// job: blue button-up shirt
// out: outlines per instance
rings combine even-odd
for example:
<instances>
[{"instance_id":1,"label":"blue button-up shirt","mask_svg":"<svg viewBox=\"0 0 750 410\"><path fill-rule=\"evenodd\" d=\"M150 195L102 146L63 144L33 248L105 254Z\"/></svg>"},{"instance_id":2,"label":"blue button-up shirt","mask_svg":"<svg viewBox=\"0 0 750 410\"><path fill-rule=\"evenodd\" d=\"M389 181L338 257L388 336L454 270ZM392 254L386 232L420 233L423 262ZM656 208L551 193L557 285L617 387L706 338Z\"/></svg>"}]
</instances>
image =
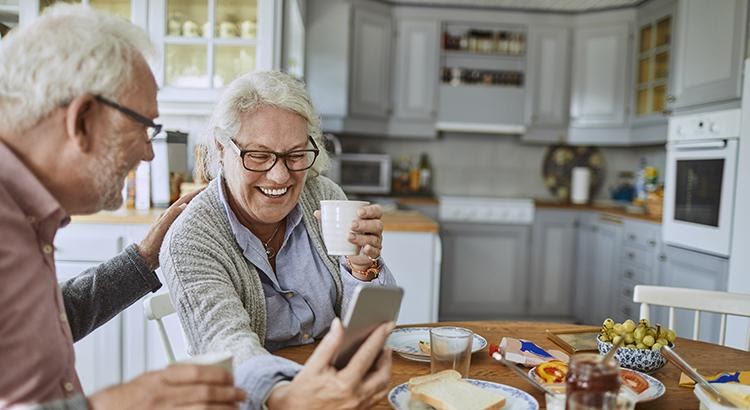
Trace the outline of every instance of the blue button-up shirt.
<instances>
[{"instance_id":1,"label":"blue button-up shirt","mask_svg":"<svg viewBox=\"0 0 750 410\"><path fill-rule=\"evenodd\" d=\"M323 336L335 317L336 289L331 273L314 247L304 222L300 205L296 206L286 218L286 227L282 244L276 255L276 272L271 266L261 240L239 221L227 201L223 183L221 183L220 198L237 242L247 260L255 266L259 272L265 298L267 315L267 328L265 346L270 352L289 346L313 343L315 338ZM370 282L363 282L353 277L345 265L345 257L340 257L339 273L342 279L345 302L350 300L356 288L360 286L395 286L396 282L386 265L381 261L382 270L378 278ZM264 359L263 366L242 365L242 369L249 369L252 374L242 374L241 378L267 378L271 384L276 382L278 373L295 374L299 367L282 370L291 366L286 359L274 356L275 363L267 364L268 358ZM346 306L342 306L342 311L346 311Z\"/></svg>"}]
</instances>

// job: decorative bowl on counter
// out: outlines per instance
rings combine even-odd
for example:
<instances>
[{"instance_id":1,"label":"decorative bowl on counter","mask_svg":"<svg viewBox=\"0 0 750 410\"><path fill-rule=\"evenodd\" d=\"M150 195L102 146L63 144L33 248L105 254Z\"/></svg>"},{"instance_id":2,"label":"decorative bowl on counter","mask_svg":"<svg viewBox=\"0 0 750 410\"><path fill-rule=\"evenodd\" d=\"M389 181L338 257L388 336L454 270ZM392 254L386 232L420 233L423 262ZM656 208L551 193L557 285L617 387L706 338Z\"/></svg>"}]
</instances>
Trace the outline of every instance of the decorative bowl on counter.
<instances>
[{"instance_id":1,"label":"decorative bowl on counter","mask_svg":"<svg viewBox=\"0 0 750 410\"><path fill-rule=\"evenodd\" d=\"M662 367L666 364L666 360L659 350L643 349L636 349L620 347L614 355L621 367L639 371L646 373L650 373ZM612 343L601 341L597 336L597 346L600 354L604 355L612 349ZM672 343L669 347L673 347Z\"/></svg>"}]
</instances>

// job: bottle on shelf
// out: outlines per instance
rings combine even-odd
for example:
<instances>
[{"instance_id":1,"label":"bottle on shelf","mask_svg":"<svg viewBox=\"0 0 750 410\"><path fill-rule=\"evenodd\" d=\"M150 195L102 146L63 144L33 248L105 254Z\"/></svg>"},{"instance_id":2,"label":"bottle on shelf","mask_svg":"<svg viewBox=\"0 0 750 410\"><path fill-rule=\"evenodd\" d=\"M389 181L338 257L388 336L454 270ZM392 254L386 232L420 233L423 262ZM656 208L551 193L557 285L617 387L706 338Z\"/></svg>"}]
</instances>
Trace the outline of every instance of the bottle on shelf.
<instances>
[{"instance_id":1,"label":"bottle on shelf","mask_svg":"<svg viewBox=\"0 0 750 410\"><path fill-rule=\"evenodd\" d=\"M420 187L419 191L423 193L431 193L432 181L432 168L429 159L428 155L426 153L422 153L420 157L419 167L420 173Z\"/></svg>"},{"instance_id":2,"label":"bottle on shelf","mask_svg":"<svg viewBox=\"0 0 750 410\"><path fill-rule=\"evenodd\" d=\"M417 159L414 157L410 160L409 177L409 192L414 193L418 192L420 187L420 171Z\"/></svg>"},{"instance_id":3,"label":"bottle on shelf","mask_svg":"<svg viewBox=\"0 0 750 410\"><path fill-rule=\"evenodd\" d=\"M640 164L638 172L637 170L635 185L635 196L633 201L634 205L642 206L646 204L645 203L647 197L646 184L646 159L642 157L639 162Z\"/></svg>"}]
</instances>

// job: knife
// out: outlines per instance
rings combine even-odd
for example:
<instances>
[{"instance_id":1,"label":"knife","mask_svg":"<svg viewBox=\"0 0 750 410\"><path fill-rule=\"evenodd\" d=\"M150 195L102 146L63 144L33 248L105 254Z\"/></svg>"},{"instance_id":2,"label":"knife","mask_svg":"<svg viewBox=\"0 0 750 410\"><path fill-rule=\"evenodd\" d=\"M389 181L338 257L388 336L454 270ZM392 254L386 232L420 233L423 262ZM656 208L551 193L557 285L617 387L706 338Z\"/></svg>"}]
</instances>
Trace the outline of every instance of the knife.
<instances>
[{"instance_id":1,"label":"knife","mask_svg":"<svg viewBox=\"0 0 750 410\"><path fill-rule=\"evenodd\" d=\"M721 393L702 376L696 371L680 356L672 349L668 346L663 346L660 350L663 356L697 383L701 385L706 392L718 403L724 406L732 408L737 408L737 406L729 400L724 397Z\"/></svg>"}]
</instances>

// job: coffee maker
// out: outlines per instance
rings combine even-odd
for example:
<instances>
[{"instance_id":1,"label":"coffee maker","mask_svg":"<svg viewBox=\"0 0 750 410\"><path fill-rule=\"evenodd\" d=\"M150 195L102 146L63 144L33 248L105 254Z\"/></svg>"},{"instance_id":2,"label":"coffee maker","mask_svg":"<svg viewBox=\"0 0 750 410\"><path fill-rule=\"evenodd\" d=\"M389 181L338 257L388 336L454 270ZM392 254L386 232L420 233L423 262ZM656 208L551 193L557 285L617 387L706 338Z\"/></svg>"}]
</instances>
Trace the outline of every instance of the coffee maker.
<instances>
[{"instance_id":1,"label":"coffee maker","mask_svg":"<svg viewBox=\"0 0 750 410\"><path fill-rule=\"evenodd\" d=\"M166 130L166 137L157 138L152 141L154 154L154 158L151 163L151 178L152 206L157 207L166 207L178 199L180 195L180 184L187 180L188 173L187 158L187 152L188 134L180 131Z\"/></svg>"}]
</instances>

